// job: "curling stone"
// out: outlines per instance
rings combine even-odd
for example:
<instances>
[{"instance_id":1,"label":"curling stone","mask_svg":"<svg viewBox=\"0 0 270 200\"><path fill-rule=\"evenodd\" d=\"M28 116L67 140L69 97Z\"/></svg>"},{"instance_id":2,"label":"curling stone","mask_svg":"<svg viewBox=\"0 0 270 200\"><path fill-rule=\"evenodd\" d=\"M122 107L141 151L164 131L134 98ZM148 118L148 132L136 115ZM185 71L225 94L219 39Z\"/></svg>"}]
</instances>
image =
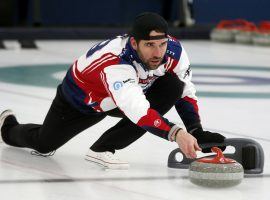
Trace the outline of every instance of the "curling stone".
<instances>
[{"instance_id":1,"label":"curling stone","mask_svg":"<svg viewBox=\"0 0 270 200\"><path fill-rule=\"evenodd\" d=\"M237 32L236 30L222 29L214 28L216 29L214 29L210 32L210 36L211 40L221 42L233 42L235 37L235 35Z\"/></svg>"},{"instance_id":2,"label":"curling stone","mask_svg":"<svg viewBox=\"0 0 270 200\"><path fill-rule=\"evenodd\" d=\"M223 153L220 149L216 147L212 147L211 150L217 154L216 157L205 157L192 162L189 168L189 177L191 182L197 185L208 187L213 187L217 188L234 186L240 184L244 176L244 171L242 165L236 161L232 159L224 157Z\"/></svg>"},{"instance_id":3,"label":"curling stone","mask_svg":"<svg viewBox=\"0 0 270 200\"><path fill-rule=\"evenodd\" d=\"M257 28L255 24L250 22L246 22L246 25L241 28L237 34L236 32L235 39L236 43L247 44L251 44L252 42L252 37L256 34Z\"/></svg>"},{"instance_id":4,"label":"curling stone","mask_svg":"<svg viewBox=\"0 0 270 200\"><path fill-rule=\"evenodd\" d=\"M259 27L257 32L253 37L252 39L254 44L258 45L269 46L270 46L270 21L262 21L261 23L260 21Z\"/></svg>"},{"instance_id":5,"label":"curling stone","mask_svg":"<svg viewBox=\"0 0 270 200\"><path fill-rule=\"evenodd\" d=\"M265 33L259 32L255 34L252 38L253 43L257 45L266 46L270 46L270 30L269 33Z\"/></svg>"},{"instance_id":6,"label":"curling stone","mask_svg":"<svg viewBox=\"0 0 270 200\"><path fill-rule=\"evenodd\" d=\"M242 19L238 19L234 20L221 20L214 29L210 32L210 36L211 40L222 42L234 42L235 40L235 36L240 33L239 32L247 27L247 26L251 23L247 21ZM246 37L243 39L247 39Z\"/></svg>"}]
</instances>

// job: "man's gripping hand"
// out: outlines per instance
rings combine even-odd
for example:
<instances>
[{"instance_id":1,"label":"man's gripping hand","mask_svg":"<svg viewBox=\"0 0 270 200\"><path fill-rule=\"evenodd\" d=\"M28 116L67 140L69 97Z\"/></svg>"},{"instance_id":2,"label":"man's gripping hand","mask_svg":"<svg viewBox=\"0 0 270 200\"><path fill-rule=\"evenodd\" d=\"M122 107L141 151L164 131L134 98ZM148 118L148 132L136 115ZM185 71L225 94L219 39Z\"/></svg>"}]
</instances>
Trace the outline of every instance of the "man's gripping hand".
<instances>
[{"instance_id":1,"label":"man's gripping hand","mask_svg":"<svg viewBox=\"0 0 270 200\"><path fill-rule=\"evenodd\" d=\"M175 140L181 150L186 157L191 159L195 159L197 156L196 151L200 151L202 150L199 146L195 137L190 134L182 129L179 129L176 134Z\"/></svg>"},{"instance_id":2,"label":"man's gripping hand","mask_svg":"<svg viewBox=\"0 0 270 200\"><path fill-rule=\"evenodd\" d=\"M198 128L191 132L191 134L197 139L198 144L213 143L223 143L225 138L224 136L218 133L211 132L209 131L205 131L201 128ZM204 148L202 151L202 152L207 153L211 152L211 148ZM218 146L218 148L220 148L223 152L226 148L226 146Z\"/></svg>"}]
</instances>

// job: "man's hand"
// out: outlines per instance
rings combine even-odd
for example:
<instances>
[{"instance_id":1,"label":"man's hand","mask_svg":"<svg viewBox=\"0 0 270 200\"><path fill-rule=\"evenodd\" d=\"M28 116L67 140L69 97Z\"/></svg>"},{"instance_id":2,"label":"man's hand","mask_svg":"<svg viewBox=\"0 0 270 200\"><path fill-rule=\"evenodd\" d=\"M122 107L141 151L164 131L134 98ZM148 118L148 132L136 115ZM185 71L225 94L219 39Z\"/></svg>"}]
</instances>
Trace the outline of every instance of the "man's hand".
<instances>
[{"instance_id":1,"label":"man's hand","mask_svg":"<svg viewBox=\"0 0 270 200\"><path fill-rule=\"evenodd\" d=\"M176 142L181 150L185 155L188 158L193 159L197 157L196 151L200 151L202 150L199 146L197 142L197 139L187 132L182 129L180 129L177 134L176 137Z\"/></svg>"},{"instance_id":2,"label":"man's hand","mask_svg":"<svg viewBox=\"0 0 270 200\"><path fill-rule=\"evenodd\" d=\"M218 133L214 133L209 131L205 131L201 128L199 128L192 132L192 134L197 140L199 144L212 143L223 143L225 138L224 136ZM202 152L207 153L211 152L211 148L206 148L202 150ZM217 146L223 151L227 148L224 146Z\"/></svg>"}]
</instances>

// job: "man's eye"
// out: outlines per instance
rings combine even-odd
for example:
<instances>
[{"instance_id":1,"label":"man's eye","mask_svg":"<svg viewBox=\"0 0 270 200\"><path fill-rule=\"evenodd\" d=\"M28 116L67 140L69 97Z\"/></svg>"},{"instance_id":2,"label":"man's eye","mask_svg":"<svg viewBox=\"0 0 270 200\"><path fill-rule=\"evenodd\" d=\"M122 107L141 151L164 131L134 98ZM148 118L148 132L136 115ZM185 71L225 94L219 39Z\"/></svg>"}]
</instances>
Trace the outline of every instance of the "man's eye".
<instances>
[{"instance_id":1,"label":"man's eye","mask_svg":"<svg viewBox=\"0 0 270 200\"><path fill-rule=\"evenodd\" d=\"M168 43L165 42L160 45L162 47L166 45Z\"/></svg>"},{"instance_id":2,"label":"man's eye","mask_svg":"<svg viewBox=\"0 0 270 200\"><path fill-rule=\"evenodd\" d=\"M154 46L150 43L146 43L145 46L149 47Z\"/></svg>"}]
</instances>

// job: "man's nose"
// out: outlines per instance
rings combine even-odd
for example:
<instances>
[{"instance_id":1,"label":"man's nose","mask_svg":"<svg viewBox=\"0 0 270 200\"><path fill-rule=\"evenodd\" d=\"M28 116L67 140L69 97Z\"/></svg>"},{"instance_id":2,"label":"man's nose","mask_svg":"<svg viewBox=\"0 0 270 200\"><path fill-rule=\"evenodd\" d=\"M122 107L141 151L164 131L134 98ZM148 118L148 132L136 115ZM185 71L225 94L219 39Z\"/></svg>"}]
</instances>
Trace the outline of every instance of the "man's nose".
<instances>
[{"instance_id":1,"label":"man's nose","mask_svg":"<svg viewBox=\"0 0 270 200\"><path fill-rule=\"evenodd\" d=\"M153 52L153 56L156 57L160 58L161 56L162 58L162 49L159 47L155 47Z\"/></svg>"}]
</instances>

